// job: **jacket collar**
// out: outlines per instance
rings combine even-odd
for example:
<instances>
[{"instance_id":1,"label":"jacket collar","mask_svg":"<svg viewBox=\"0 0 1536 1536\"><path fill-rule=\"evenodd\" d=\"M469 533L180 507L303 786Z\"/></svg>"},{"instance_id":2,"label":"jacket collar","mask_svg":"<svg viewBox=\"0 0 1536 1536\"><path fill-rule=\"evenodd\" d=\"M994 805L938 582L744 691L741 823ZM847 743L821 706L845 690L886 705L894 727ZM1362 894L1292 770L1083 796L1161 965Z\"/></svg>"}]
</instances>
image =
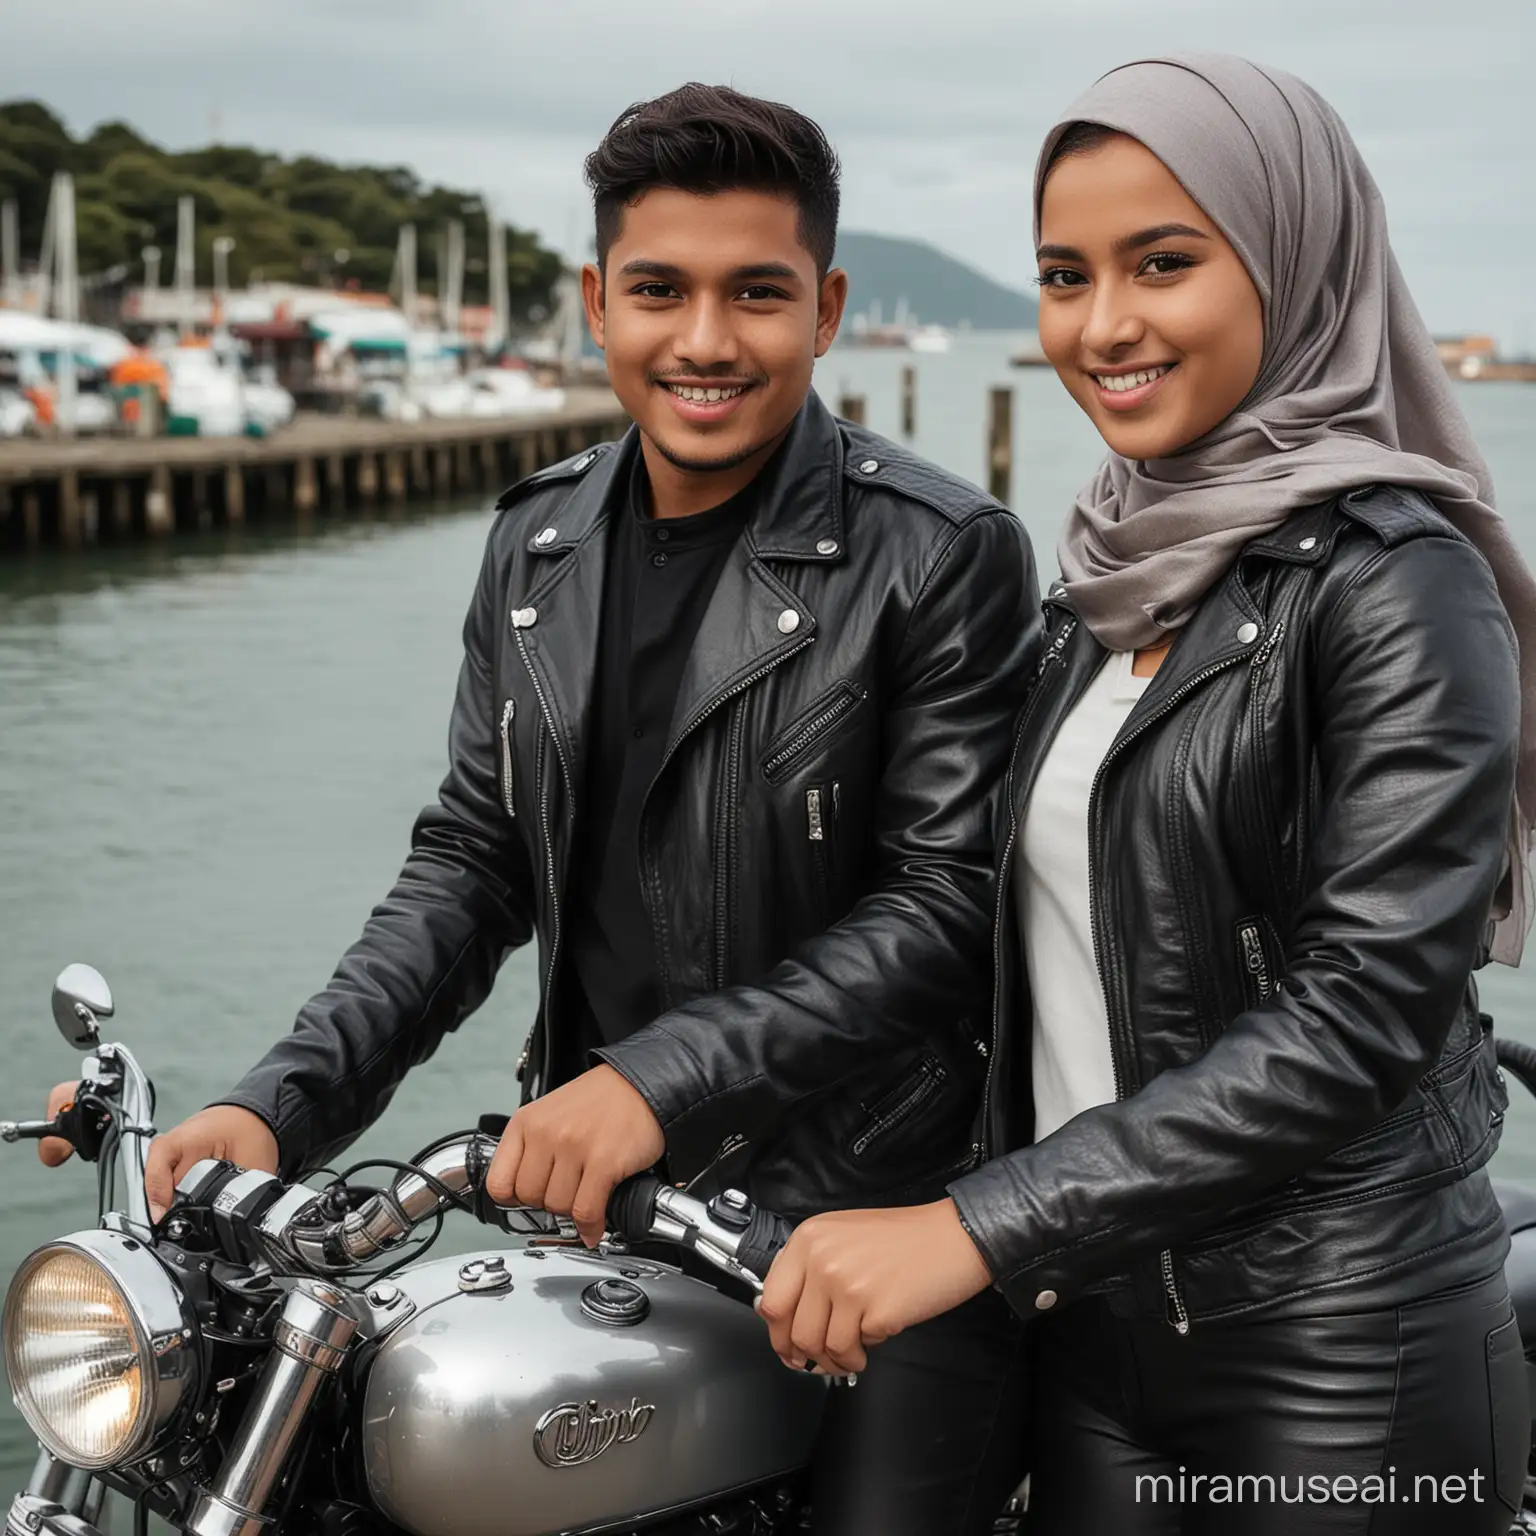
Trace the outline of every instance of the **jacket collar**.
<instances>
[{"instance_id":1,"label":"jacket collar","mask_svg":"<svg viewBox=\"0 0 1536 1536\"><path fill-rule=\"evenodd\" d=\"M810 605L771 569L767 561L834 564L845 558L841 433L830 414L813 393L801 408L782 447L765 471L749 524L727 558L685 665L669 734L668 751L721 702L751 686L814 639L819 625ZM544 685L549 714L567 764L583 764L588 750L592 700L602 619L609 523L623 512L640 435L633 427L616 450L601 451L563 503L528 530L527 548L536 558L529 592L512 596L527 651L527 663Z\"/></svg>"},{"instance_id":2,"label":"jacket collar","mask_svg":"<svg viewBox=\"0 0 1536 1536\"><path fill-rule=\"evenodd\" d=\"M757 553L767 559L828 564L843 558L845 541L844 494L844 443L836 422L817 395L810 393L794 419L785 440L761 475L748 532ZM635 456L640 452L640 433L632 425L615 450L592 450L595 461L573 488L571 496L548 523L530 529L526 547L539 557L565 555L581 544L602 519L623 506Z\"/></svg>"}]
</instances>

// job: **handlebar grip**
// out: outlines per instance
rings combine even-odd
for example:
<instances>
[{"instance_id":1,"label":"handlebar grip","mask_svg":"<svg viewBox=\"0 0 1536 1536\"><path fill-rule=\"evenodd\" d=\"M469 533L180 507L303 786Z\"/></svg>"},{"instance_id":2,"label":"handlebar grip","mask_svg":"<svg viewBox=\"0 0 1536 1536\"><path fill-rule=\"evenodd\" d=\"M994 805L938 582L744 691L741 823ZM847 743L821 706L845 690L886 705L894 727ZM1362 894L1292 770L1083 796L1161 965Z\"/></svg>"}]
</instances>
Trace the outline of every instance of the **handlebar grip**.
<instances>
[{"instance_id":1,"label":"handlebar grip","mask_svg":"<svg viewBox=\"0 0 1536 1536\"><path fill-rule=\"evenodd\" d=\"M654 1174L642 1173L627 1178L616 1187L609 1199L607 1224L610 1232L632 1243L644 1242L649 1238L658 1194L663 1187L662 1182Z\"/></svg>"},{"instance_id":2,"label":"handlebar grip","mask_svg":"<svg viewBox=\"0 0 1536 1536\"><path fill-rule=\"evenodd\" d=\"M1512 1073L1530 1093L1536 1094L1536 1048L1521 1041L1504 1037L1495 1037L1495 1053L1499 1066Z\"/></svg>"},{"instance_id":3,"label":"handlebar grip","mask_svg":"<svg viewBox=\"0 0 1536 1536\"><path fill-rule=\"evenodd\" d=\"M794 1229L792 1223L782 1216L757 1207L749 1225L743 1234L737 1253L737 1260L742 1266L761 1280L765 1280L774 1259L787 1242Z\"/></svg>"}]
</instances>

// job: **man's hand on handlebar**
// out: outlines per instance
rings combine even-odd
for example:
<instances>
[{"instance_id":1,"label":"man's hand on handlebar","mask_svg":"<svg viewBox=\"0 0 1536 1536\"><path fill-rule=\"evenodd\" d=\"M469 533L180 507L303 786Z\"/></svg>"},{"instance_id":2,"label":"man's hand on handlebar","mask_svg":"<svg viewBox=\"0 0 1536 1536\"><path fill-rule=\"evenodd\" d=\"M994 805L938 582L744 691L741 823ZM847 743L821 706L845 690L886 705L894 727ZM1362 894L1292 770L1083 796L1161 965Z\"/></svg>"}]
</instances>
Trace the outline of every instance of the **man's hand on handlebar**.
<instances>
[{"instance_id":1,"label":"man's hand on handlebar","mask_svg":"<svg viewBox=\"0 0 1536 1536\"><path fill-rule=\"evenodd\" d=\"M666 1151L662 1127L641 1095L622 1075L604 1063L524 1107L513 1116L501 1138L484 1187L497 1204L532 1206L572 1219L587 1246L595 1246L604 1235L609 1197L622 1179L651 1167Z\"/></svg>"},{"instance_id":2,"label":"man's hand on handlebar","mask_svg":"<svg viewBox=\"0 0 1536 1536\"><path fill-rule=\"evenodd\" d=\"M47 1103L46 1120L53 1121L74 1102L81 1086L77 1079L57 1084L50 1092ZM47 1167L57 1167L73 1155L74 1149L70 1142L60 1137L45 1137L38 1143L38 1155L41 1162Z\"/></svg>"},{"instance_id":3,"label":"man's hand on handlebar","mask_svg":"<svg viewBox=\"0 0 1536 1536\"><path fill-rule=\"evenodd\" d=\"M157 1138L151 1144L145 1170L145 1186L152 1218L158 1222L172 1203L177 1183L185 1172L201 1159L225 1159L245 1169L276 1174L280 1152L272 1132L262 1119L250 1111L231 1105L216 1105L195 1114Z\"/></svg>"}]
</instances>

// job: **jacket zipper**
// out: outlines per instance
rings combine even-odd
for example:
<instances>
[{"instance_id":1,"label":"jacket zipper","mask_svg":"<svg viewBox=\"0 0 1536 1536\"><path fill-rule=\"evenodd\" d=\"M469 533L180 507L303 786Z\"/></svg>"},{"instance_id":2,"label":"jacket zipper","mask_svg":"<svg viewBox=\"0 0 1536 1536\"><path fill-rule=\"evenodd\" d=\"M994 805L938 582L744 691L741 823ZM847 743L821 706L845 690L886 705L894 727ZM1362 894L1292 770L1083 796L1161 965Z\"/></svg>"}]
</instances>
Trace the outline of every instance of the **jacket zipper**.
<instances>
[{"instance_id":1,"label":"jacket zipper","mask_svg":"<svg viewBox=\"0 0 1536 1536\"><path fill-rule=\"evenodd\" d=\"M1004 789L1008 804L1009 830L1000 860L997 878L993 935L994 983L990 1050L980 1039L976 1045L988 1062L983 1084L980 1140L972 1148L978 1165L989 1158L988 1124L992 1082L1001 1026L1000 1012L1001 990L998 980L1001 974L1002 927L1008 888L1009 870L1018 832L1018 822L1012 787L1018 753L1025 729L1043 692L1043 678L1049 661L1062 662L1064 648L1079 621L1069 616L1058 635L1044 651L1037 666L1034 691L1022 711L1014 735Z\"/></svg>"},{"instance_id":2,"label":"jacket zipper","mask_svg":"<svg viewBox=\"0 0 1536 1536\"><path fill-rule=\"evenodd\" d=\"M724 768L725 780L716 808L715 853L715 965L717 989L727 986L730 972L730 922L731 868L735 822L733 797L739 780L742 736L744 724L742 711L738 706L729 724L727 749Z\"/></svg>"},{"instance_id":3,"label":"jacket zipper","mask_svg":"<svg viewBox=\"0 0 1536 1536\"><path fill-rule=\"evenodd\" d=\"M864 699L864 692L857 691L841 693L782 748L770 756L763 764L763 775L770 778L810 746L823 731L827 730Z\"/></svg>"},{"instance_id":4,"label":"jacket zipper","mask_svg":"<svg viewBox=\"0 0 1536 1536\"><path fill-rule=\"evenodd\" d=\"M806 790L807 831L808 841L819 843L825 842L825 829L823 815L823 790L819 787L813 787Z\"/></svg>"},{"instance_id":5,"label":"jacket zipper","mask_svg":"<svg viewBox=\"0 0 1536 1536\"><path fill-rule=\"evenodd\" d=\"M505 809L509 818L516 818L513 785L513 768L510 729L515 713L515 700L509 697L505 702L500 724L500 740L502 752L503 796Z\"/></svg>"},{"instance_id":6,"label":"jacket zipper","mask_svg":"<svg viewBox=\"0 0 1536 1536\"><path fill-rule=\"evenodd\" d=\"M1159 1258L1164 1289L1167 1300L1168 1321L1180 1335L1187 1335L1190 1330L1190 1320L1179 1290L1173 1264L1172 1250L1164 1250Z\"/></svg>"},{"instance_id":7,"label":"jacket zipper","mask_svg":"<svg viewBox=\"0 0 1536 1536\"><path fill-rule=\"evenodd\" d=\"M1131 730L1115 739L1096 772L1090 791L1089 881L1091 929L1095 965L1104 993L1111 1026L1111 1056L1117 1102L1124 1097L1121 1042L1116 1033L1117 1019L1113 991L1104 985L1105 969L1103 960L1102 915L1098 896L1099 880L1095 854L1102 832L1102 806L1100 791L1106 771L1124 749L1154 723L1168 714L1190 693L1221 672L1248 659L1250 663L1261 653L1249 651L1246 656L1240 653L1208 665L1188 679ZM1189 1317L1178 1288L1171 1250L1164 1250L1160 1256L1161 1273L1168 1306L1168 1321L1183 1336L1191 1330ZM1267 654L1268 641L1262 653Z\"/></svg>"},{"instance_id":8,"label":"jacket zipper","mask_svg":"<svg viewBox=\"0 0 1536 1536\"><path fill-rule=\"evenodd\" d=\"M544 1032L548 1033L552 1011L553 986L562 937L555 855L549 811L548 774L540 776L538 799L546 856L546 870L552 920L552 936L544 989ZM532 681L572 807L574 816L574 799L571 782L546 694L526 647L522 629L514 631L519 652ZM543 1060L549 1060L547 1049Z\"/></svg>"},{"instance_id":9,"label":"jacket zipper","mask_svg":"<svg viewBox=\"0 0 1536 1536\"><path fill-rule=\"evenodd\" d=\"M651 787L658 783L681 745L706 718L723 704L744 692L790 657L813 643L815 637L813 633L807 635L735 684L706 703L681 729L656 770ZM664 1001L671 983L664 969L658 978ZM643 863L645 808L643 803L641 814L641 859ZM646 896L648 882L642 867L642 898Z\"/></svg>"},{"instance_id":10,"label":"jacket zipper","mask_svg":"<svg viewBox=\"0 0 1536 1536\"><path fill-rule=\"evenodd\" d=\"M893 1128L929 1100L941 1087L947 1075L941 1063L924 1059L919 1062L915 1080L898 1090L899 1096L893 1104L888 1102L877 1105L873 1121L852 1144L851 1154L856 1157L861 1156L875 1140Z\"/></svg>"},{"instance_id":11,"label":"jacket zipper","mask_svg":"<svg viewBox=\"0 0 1536 1536\"><path fill-rule=\"evenodd\" d=\"M1102 914L1098 897L1099 873L1096 854L1102 831L1102 805L1100 790L1108 769L1129 744L1137 739L1153 724L1168 714L1192 692L1211 678L1245 660L1252 660L1254 652L1245 657L1241 654L1227 657L1200 670L1172 693L1153 711L1113 742L1095 774L1090 790L1089 874L1091 931L1096 970L1105 993L1106 1007L1111 1023L1112 1062L1117 1101L1125 1096L1122 1063L1123 1042L1116 1034L1117 1017L1111 989L1105 986L1105 968L1103 955Z\"/></svg>"},{"instance_id":12,"label":"jacket zipper","mask_svg":"<svg viewBox=\"0 0 1536 1536\"><path fill-rule=\"evenodd\" d=\"M1271 977L1259 927L1256 923L1245 923L1238 929L1244 967L1257 988L1257 1002L1262 1003L1272 992Z\"/></svg>"}]
</instances>

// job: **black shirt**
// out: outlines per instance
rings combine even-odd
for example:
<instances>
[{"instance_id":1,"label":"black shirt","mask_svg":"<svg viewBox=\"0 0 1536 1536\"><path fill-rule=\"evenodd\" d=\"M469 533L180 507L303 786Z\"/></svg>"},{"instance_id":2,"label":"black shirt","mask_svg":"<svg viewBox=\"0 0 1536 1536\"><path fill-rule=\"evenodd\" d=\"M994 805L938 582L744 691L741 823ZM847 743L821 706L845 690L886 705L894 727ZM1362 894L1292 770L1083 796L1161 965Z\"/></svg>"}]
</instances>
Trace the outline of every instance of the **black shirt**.
<instances>
[{"instance_id":1,"label":"black shirt","mask_svg":"<svg viewBox=\"0 0 1536 1536\"><path fill-rule=\"evenodd\" d=\"M637 453L625 510L611 520L582 821L568 931L570 966L585 1000L580 1056L566 1062L560 1078L584 1069L589 1047L623 1039L659 1013L653 932L640 887L638 839L643 802L660 768L684 667L725 562L750 517L756 482L710 512L660 521L649 514L649 484L642 459Z\"/></svg>"}]
</instances>

